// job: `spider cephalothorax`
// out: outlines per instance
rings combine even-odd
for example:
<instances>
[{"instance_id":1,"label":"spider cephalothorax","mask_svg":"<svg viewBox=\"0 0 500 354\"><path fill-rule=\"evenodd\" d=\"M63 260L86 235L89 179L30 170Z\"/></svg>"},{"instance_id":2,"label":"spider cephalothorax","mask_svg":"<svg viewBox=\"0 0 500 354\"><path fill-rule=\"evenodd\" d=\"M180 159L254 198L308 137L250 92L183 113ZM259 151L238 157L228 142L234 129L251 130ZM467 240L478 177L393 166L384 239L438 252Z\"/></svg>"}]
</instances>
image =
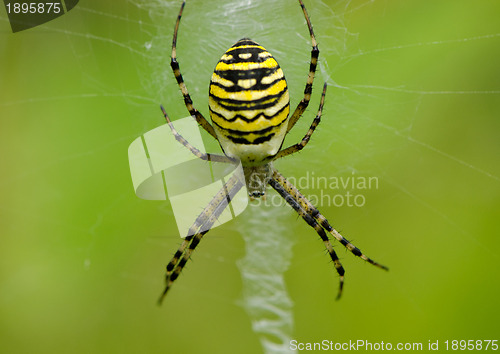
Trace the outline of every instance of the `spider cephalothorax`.
<instances>
[{"instance_id":1,"label":"spider cephalothorax","mask_svg":"<svg viewBox=\"0 0 500 354\"><path fill-rule=\"evenodd\" d=\"M175 25L172 46L171 66L184 98L185 106L202 128L218 141L225 155L204 154L191 145L176 131L163 107L163 113L176 139L198 157L205 160L233 163L240 160L244 169L245 182L235 175L229 179L193 223L186 238L166 267L166 286L160 298L160 303L179 275L196 247L239 190L246 184L250 197L259 197L265 195L267 185L271 186L320 236L340 277L339 297L342 291L344 278L344 270L330 241L329 234L355 255L380 268L388 269L369 258L333 228L317 208L274 168L272 161L293 154L305 147L319 123L321 118L327 86L324 85L318 111L308 131L300 142L282 149L283 141L286 135L294 126L309 104L319 53L312 26L304 4L299 0L308 28L312 42L311 59L303 98L290 116L288 87L284 75L275 58L263 47L248 38L243 38L226 51L216 66L210 83L209 94L209 107L212 126L194 106L181 74L177 59L176 46L178 29L185 3L183 2Z\"/></svg>"}]
</instances>

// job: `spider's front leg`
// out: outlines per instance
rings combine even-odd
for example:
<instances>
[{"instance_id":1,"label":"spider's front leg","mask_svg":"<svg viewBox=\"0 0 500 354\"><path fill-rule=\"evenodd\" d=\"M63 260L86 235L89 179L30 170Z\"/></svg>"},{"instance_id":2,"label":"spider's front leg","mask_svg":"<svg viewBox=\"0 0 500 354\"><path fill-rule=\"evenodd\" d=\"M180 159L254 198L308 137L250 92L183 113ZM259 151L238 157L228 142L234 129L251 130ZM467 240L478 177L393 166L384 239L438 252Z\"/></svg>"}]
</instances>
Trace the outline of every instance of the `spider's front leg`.
<instances>
[{"instance_id":1,"label":"spider's front leg","mask_svg":"<svg viewBox=\"0 0 500 354\"><path fill-rule=\"evenodd\" d=\"M217 137L213 127L199 111L194 107L193 102L191 98L181 73L178 61L177 60L177 36L182 13L186 3L186 1L184 0L181 6L174 29L174 32L172 42L171 67L175 77L184 99L185 105L190 114L195 118L199 125L217 140Z\"/></svg>"},{"instance_id":2,"label":"spider's front leg","mask_svg":"<svg viewBox=\"0 0 500 354\"><path fill-rule=\"evenodd\" d=\"M288 123L287 132L289 132L293 127L302 115L306 109L310 101L315 74L319 56L319 51L310 19L302 0L299 0L302 9L306 20L310 35L312 44L311 56L310 63L309 73L307 78L305 87L304 92L304 98L300 101L290 119Z\"/></svg>"}]
</instances>

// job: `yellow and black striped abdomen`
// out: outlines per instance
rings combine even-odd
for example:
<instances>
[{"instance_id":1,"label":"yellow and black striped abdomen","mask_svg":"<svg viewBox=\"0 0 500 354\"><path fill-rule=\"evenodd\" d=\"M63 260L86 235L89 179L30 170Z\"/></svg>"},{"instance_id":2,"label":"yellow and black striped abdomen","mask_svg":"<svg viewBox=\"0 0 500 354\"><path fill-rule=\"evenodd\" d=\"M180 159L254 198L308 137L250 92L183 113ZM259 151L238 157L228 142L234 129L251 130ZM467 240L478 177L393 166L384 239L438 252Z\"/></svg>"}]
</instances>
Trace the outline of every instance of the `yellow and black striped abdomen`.
<instances>
[{"instance_id":1,"label":"yellow and black striped abdomen","mask_svg":"<svg viewBox=\"0 0 500 354\"><path fill-rule=\"evenodd\" d=\"M244 38L228 49L217 64L210 83L209 98L209 109L214 128L222 148L227 155L239 158L244 165L257 165L278 152L281 146L286 132L289 109L289 94L285 78L282 71L274 57L265 49L252 40Z\"/></svg>"}]
</instances>

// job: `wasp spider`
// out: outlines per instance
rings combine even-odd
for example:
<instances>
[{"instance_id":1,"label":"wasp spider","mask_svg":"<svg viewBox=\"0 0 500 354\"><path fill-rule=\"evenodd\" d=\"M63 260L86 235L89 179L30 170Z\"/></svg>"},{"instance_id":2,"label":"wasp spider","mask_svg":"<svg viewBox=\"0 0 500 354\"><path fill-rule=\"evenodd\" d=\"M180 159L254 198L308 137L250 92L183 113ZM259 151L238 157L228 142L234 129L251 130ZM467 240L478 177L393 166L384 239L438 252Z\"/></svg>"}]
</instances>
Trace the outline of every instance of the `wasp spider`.
<instances>
[{"instance_id":1,"label":"wasp spider","mask_svg":"<svg viewBox=\"0 0 500 354\"><path fill-rule=\"evenodd\" d=\"M290 117L289 93L284 75L276 60L265 48L248 38L241 39L224 53L214 69L209 88L209 108L212 126L194 106L180 71L176 50L177 34L185 3L183 2L175 25L172 44L171 67L184 98L186 108L204 130L219 142L225 155L204 154L188 143L175 129L162 106L162 111L176 139L200 158L209 161L232 162L241 161L250 198L265 197L267 183L277 191L286 201L320 236L340 277L340 284L337 298L341 296L344 280L344 269L341 264L329 238L329 234L355 255L382 269L388 269L370 259L332 227L325 217L289 182L273 167L273 161L297 152L305 147L320 121L327 88L324 84L318 111L308 131L300 142L282 149L284 138L297 122L309 104L319 53L312 26L303 1L299 0L310 34L312 45L309 73L306 82L303 98ZM225 184L201 213L190 228L187 236L166 267L166 286L159 300L161 302L186 264L195 248L245 182L240 181L235 174Z\"/></svg>"}]
</instances>

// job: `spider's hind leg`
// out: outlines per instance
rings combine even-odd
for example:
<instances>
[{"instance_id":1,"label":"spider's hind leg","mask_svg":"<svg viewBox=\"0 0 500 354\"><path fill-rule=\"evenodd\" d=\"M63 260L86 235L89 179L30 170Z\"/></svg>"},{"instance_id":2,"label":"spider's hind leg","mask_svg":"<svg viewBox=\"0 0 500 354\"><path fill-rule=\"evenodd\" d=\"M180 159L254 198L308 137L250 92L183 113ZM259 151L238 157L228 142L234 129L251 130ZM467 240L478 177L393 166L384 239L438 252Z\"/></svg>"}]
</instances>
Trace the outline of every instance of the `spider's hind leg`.
<instances>
[{"instance_id":1,"label":"spider's hind leg","mask_svg":"<svg viewBox=\"0 0 500 354\"><path fill-rule=\"evenodd\" d=\"M243 182L239 178L238 174L234 174L223 186L201 213L190 228L187 236L166 267L165 284L165 288L160 297L157 303L160 305L173 283L178 277L189 259L192 253L203 237L215 223L234 197L243 186Z\"/></svg>"},{"instance_id":2,"label":"spider's hind leg","mask_svg":"<svg viewBox=\"0 0 500 354\"><path fill-rule=\"evenodd\" d=\"M344 275L345 271L336 253L333 248L332 244L325 231L322 227L301 205L296 199L278 180L273 177L269 181L269 183L285 200L307 223L309 225L314 228L322 240L327 250L340 277L339 289L337 299L339 299L342 293L344 282Z\"/></svg>"},{"instance_id":3,"label":"spider's hind leg","mask_svg":"<svg viewBox=\"0 0 500 354\"><path fill-rule=\"evenodd\" d=\"M323 241L327 250L328 251L337 271L340 276L340 285L337 299L341 296L344 280L344 269L341 264L325 231L326 230L332 235L344 246L355 255L376 266L388 271L388 268L374 261L362 253L361 250L348 241L330 225L326 218L300 193L296 187L285 179L278 171L274 169L272 177L269 183L285 200L310 226L314 228Z\"/></svg>"},{"instance_id":4,"label":"spider's hind leg","mask_svg":"<svg viewBox=\"0 0 500 354\"><path fill-rule=\"evenodd\" d=\"M327 231L354 255L359 257L371 264L381 269L388 270L388 267L382 265L368 257L358 248L346 239L336 230L332 227L328 221L310 201L302 195L296 187L288 181L275 169L273 172L273 179L289 192L299 204L305 210Z\"/></svg>"}]
</instances>

